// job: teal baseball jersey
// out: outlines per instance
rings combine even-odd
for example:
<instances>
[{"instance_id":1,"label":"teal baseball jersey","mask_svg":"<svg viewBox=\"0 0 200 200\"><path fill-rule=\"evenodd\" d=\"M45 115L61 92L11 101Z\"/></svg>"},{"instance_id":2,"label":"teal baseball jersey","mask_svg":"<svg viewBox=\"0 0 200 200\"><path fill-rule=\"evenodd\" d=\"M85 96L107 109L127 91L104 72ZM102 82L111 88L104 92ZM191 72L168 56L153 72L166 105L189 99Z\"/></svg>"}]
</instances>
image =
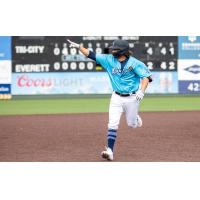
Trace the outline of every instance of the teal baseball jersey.
<instances>
[{"instance_id":1,"label":"teal baseball jersey","mask_svg":"<svg viewBox=\"0 0 200 200\"><path fill-rule=\"evenodd\" d=\"M121 63L111 54L96 54L96 63L101 65L101 66L107 70L111 83L113 90L120 93L124 94L128 94L134 92L135 92L139 89L140 83L140 79L143 79L151 76L151 73L147 67L144 63L131 56L129 58L124 67L122 67Z\"/></svg>"}]
</instances>

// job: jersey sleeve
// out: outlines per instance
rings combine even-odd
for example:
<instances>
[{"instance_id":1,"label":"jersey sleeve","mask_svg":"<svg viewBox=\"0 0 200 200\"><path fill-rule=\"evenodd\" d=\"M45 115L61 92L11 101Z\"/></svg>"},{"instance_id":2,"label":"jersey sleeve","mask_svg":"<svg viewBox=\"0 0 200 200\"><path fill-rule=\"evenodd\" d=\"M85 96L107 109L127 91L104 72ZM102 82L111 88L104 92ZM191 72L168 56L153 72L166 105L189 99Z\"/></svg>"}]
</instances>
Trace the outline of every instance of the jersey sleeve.
<instances>
[{"instance_id":1,"label":"jersey sleeve","mask_svg":"<svg viewBox=\"0 0 200 200\"><path fill-rule=\"evenodd\" d=\"M87 57L95 61L96 63L96 55L93 51L89 51L89 55Z\"/></svg>"},{"instance_id":2,"label":"jersey sleeve","mask_svg":"<svg viewBox=\"0 0 200 200\"><path fill-rule=\"evenodd\" d=\"M96 63L99 64L105 68L106 68L107 62L107 54L96 54Z\"/></svg>"},{"instance_id":3,"label":"jersey sleeve","mask_svg":"<svg viewBox=\"0 0 200 200\"><path fill-rule=\"evenodd\" d=\"M144 63L141 62L140 61L134 69L134 72L142 79L147 78L151 78L152 73L150 71Z\"/></svg>"}]
</instances>

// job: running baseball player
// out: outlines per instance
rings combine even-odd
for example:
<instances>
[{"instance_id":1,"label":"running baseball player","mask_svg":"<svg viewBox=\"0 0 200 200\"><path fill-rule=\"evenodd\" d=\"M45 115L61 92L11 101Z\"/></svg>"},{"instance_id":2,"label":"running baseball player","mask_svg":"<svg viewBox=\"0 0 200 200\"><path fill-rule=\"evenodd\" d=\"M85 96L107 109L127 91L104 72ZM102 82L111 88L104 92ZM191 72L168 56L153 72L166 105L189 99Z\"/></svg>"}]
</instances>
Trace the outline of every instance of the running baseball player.
<instances>
[{"instance_id":1,"label":"running baseball player","mask_svg":"<svg viewBox=\"0 0 200 200\"><path fill-rule=\"evenodd\" d=\"M107 137L107 145L106 150L102 151L101 156L105 159L110 160L110 161L114 159L113 151L115 142L117 137L117 131L119 126L120 120L122 113L125 113L127 125L132 128L142 127L142 120L138 113L140 101L143 99L145 91L148 85L152 80L151 73L145 64L132 56L132 53L129 48L129 43L124 40L118 40L114 41L112 46L109 48L111 53L109 54L96 54L81 45L74 42L68 40L70 47L77 48L86 56L102 66L104 68L105 68L109 76L113 90L110 102L109 111L109 117Z\"/></svg>"}]
</instances>

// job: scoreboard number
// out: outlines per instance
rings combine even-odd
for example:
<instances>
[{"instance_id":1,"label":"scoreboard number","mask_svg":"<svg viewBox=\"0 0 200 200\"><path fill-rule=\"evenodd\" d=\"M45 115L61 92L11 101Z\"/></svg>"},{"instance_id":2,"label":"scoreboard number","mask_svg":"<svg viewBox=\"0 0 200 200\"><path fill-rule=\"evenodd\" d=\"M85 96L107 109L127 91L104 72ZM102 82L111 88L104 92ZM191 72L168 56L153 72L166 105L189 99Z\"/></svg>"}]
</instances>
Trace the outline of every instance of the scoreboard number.
<instances>
[{"instance_id":1,"label":"scoreboard number","mask_svg":"<svg viewBox=\"0 0 200 200\"><path fill-rule=\"evenodd\" d=\"M166 55L167 51L165 47L162 47L161 52L163 55Z\"/></svg>"},{"instance_id":2,"label":"scoreboard number","mask_svg":"<svg viewBox=\"0 0 200 200\"><path fill-rule=\"evenodd\" d=\"M80 70L84 70L85 68L85 63L84 62L80 62L79 64L79 68Z\"/></svg>"},{"instance_id":3,"label":"scoreboard number","mask_svg":"<svg viewBox=\"0 0 200 200\"><path fill-rule=\"evenodd\" d=\"M60 69L60 63L59 62L55 62L54 64L54 68L56 71Z\"/></svg>"},{"instance_id":4,"label":"scoreboard number","mask_svg":"<svg viewBox=\"0 0 200 200\"><path fill-rule=\"evenodd\" d=\"M149 70L153 70L153 62L147 62L147 66Z\"/></svg>"},{"instance_id":5,"label":"scoreboard number","mask_svg":"<svg viewBox=\"0 0 200 200\"><path fill-rule=\"evenodd\" d=\"M162 62L160 66L162 68L160 69L166 70L167 69L167 65L166 62Z\"/></svg>"},{"instance_id":6,"label":"scoreboard number","mask_svg":"<svg viewBox=\"0 0 200 200\"><path fill-rule=\"evenodd\" d=\"M69 67L67 62L63 62L65 63L62 63L62 69L66 71L66 69L67 71Z\"/></svg>"},{"instance_id":7,"label":"scoreboard number","mask_svg":"<svg viewBox=\"0 0 200 200\"><path fill-rule=\"evenodd\" d=\"M56 56L60 54L60 47L59 49L57 42L55 45L54 51L54 55L56 55Z\"/></svg>"},{"instance_id":8,"label":"scoreboard number","mask_svg":"<svg viewBox=\"0 0 200 200\"><path fill-rule=\"evenodd\" d=\"M72 55L76 55L77 53L77 52L76 48L70 48L70 54Z\"/></svg>"},{"instance_id":9,"label":"scoreboard number","mask_svg":"<svg viewBox=\"0 0 200 200\"><path fill-rule=\"evenodd\" d=\"M170 63L169 61L169 70L175 70L175 64L172 60Z\"/></svg>"},{"instance_id":10,"label":"scoreboard number","mask_svg":"<svg viewBox=\"0 0 200 200\"><path fill-rule=\"evenodd\" d=\"M77 68L77 63L74 62L73 61L70 65L71 70L76 70Z\"/></svg>"},{"instance_id":11,"label":"scoreboard number","mask_svg":"<svg viewBox=\"0 0 200 200\"><path fill-rule=\"evenodd\" d=\"M92 62L88 62L87 64L87 68L88 70L92 70L93 68L94 67Z\"/></svg>"}]
</instances>

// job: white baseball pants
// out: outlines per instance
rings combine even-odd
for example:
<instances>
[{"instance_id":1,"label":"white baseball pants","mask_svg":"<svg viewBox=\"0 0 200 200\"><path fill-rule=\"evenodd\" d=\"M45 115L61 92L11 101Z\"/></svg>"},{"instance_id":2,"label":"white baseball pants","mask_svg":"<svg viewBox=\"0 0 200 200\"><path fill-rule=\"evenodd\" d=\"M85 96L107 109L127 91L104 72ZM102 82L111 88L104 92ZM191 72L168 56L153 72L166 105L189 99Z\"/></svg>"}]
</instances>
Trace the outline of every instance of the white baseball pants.
<instances>
[{"instance_id":1,"label":"white baseball pants","mask_svg":"<svg viewBox=\"0 0 200 200\"><path fill-rule=\"evenodd\" d=\"M122 113L125 113L127 124L129 127L136 128L137 126L137 114L138 116L139 103L136 99L135 94L132 95L127 97L122 97L113 92L112 95L109 108L109 119L108 128L117 130L119 126L120 120Z\"/></svg>"}]
</instances>

